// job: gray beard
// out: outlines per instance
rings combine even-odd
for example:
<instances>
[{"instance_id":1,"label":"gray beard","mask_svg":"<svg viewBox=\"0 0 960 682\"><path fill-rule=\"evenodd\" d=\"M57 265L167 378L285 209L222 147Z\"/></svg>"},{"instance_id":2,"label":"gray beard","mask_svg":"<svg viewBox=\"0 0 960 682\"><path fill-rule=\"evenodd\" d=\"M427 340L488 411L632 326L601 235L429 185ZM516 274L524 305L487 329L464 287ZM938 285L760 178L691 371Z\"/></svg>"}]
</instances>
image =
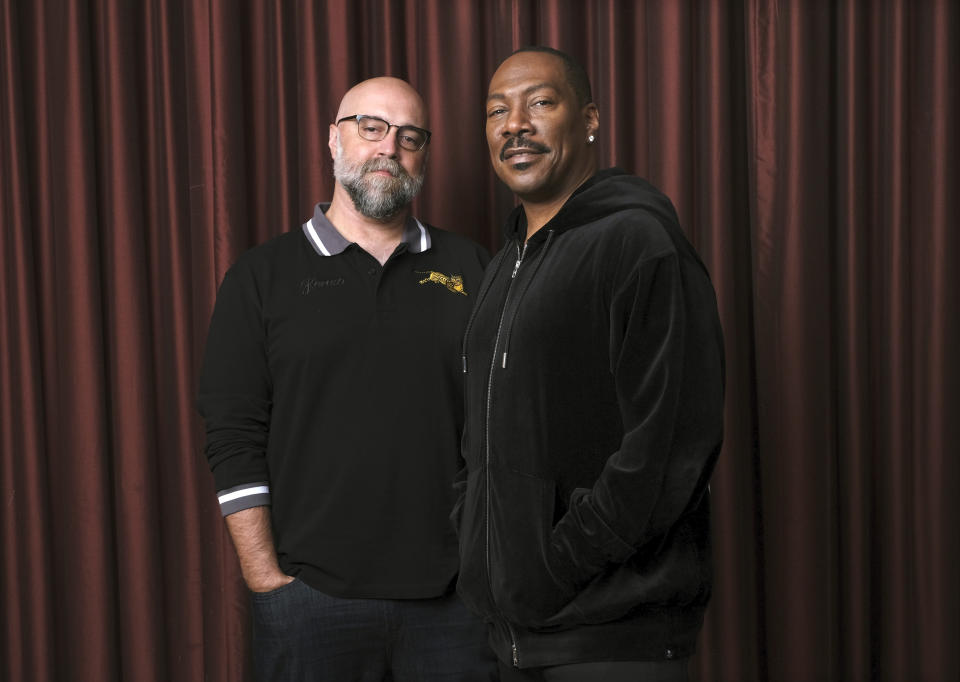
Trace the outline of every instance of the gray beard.
<instances>
[{"instance_id":1,"label":"gray beard","mask_svg":"<svg viewBox=\"0 0 960 682\"><path fill-rule=\"evenodd\" d=\"M378 157L359 164L351 164L343 158L343 150L338 141L337 155L334 161L334 177L344 188L351 198L356 208L362 215L375 220L382 221L392 217L409 205L422 187L424 177L422 173L416 177L411 176L396 160L385 157ZM393 177L371 176L367 174L378 170L386 170L393 174Z\"/></svg>"}]
</instances>

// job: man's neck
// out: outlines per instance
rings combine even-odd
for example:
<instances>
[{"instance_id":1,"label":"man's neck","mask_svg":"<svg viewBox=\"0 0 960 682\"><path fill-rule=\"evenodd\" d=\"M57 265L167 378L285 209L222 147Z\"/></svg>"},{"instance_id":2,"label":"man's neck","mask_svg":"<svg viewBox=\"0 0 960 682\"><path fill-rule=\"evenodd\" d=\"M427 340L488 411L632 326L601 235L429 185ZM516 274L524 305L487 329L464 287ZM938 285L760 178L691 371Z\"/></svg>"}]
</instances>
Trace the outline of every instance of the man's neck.
<instances>
[{"instance_id":1,"label":"man's neck","mask_svg":"<svg viewBox=\"0 0 960 682\"><path fill-rule=\"evenodd\" d=\"M527 226L526 239L528 240L541 228L545 225L558 213L573 191L553 201L541 203L542 202L530 202L521 200L526 218L527 222Z\"/></svg>"},{"instance_id":2,"label":"man's neck","mask_svg":"<svg viewBox=\"0 0 960 682\"><path fill-rule=\"evenodd\" d=\"M552 197L541 200L533 197L520 197L524 210L527 222L527 228L526 239L528 240L538 231L558 214L570 197L579 187L597 172L596 163L588 163L574 178L563 193Z\"/></svg>"},{"instance_id":3,"label":"man's neck","mask_svg":"<svg viewBox=\"0 0 960 682\"><path fill-rule=\"evenodd\" d=\"M325 216L344 238L359 245L362 249L374 257L383 265L401 242L405 225L410 212L408 207L381 222L363 215L357 210L352 200L343 188L337 183L334 194Z\"/></svg>"}]
</instances>

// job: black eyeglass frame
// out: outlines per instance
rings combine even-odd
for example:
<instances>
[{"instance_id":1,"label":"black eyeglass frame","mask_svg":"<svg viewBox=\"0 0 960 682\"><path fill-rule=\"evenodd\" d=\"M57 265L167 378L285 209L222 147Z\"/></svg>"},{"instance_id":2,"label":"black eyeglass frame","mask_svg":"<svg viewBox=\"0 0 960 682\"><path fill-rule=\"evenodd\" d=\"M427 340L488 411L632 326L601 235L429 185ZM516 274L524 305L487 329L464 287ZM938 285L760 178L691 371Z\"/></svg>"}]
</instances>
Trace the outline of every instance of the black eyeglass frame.
<instances>
[{"instance_id":1,"label":"black eyeglass frame","mask_svg":"<svg viewBox=\"0 0 960 682\"><path fill-rule=\"evenodd\" d=\"M428 143L432 134L431 131L411 125L395 125L379 117L370 115L358 114L339 119L336 123L337 126L344 121L354 120L357 125L357 133L360 138L370 141L379 141L385 139L389 134L390 128L397 128L397 143L405 150L414 152L422 150ZM361 132L361 119L370 119L378 121L387 125L386 131L382 137L376 138L365 137ZM404 145L402 134L403 130L411 130L423 134L424 138L423 142L419 147L413 148Z\"/></svg>"}]
</instances>

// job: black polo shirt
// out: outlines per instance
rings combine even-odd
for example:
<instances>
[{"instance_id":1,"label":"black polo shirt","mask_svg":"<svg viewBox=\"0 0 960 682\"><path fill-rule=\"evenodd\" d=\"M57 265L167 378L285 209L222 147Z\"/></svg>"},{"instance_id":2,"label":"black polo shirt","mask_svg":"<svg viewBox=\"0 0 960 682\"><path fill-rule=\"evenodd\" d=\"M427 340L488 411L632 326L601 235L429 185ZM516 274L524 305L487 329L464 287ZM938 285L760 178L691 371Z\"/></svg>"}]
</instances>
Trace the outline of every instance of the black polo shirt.
<instances>
[{"instance_id":1,"label":"black polo shirt","mask_svg":"<svg viewBox=\"0 0 960 682\"><path fill-rule=\"evenodd\" d=\"M324 217L325 205L319 205L302 230L291 231L245 253L227 273L217 296L201 376L199 406L207 425L207 453L224 514L270 503L280 567L320 590L341 597L418 598L437 596L449 589L457 571L457 543L447 518L454 501L451 482L460 465L459 444L462 422L462 376L459 363L459 343L488 256L481 247L460 236L408 219L401 243L384 265L344 237Z\"/></svg>"}]
</instances>

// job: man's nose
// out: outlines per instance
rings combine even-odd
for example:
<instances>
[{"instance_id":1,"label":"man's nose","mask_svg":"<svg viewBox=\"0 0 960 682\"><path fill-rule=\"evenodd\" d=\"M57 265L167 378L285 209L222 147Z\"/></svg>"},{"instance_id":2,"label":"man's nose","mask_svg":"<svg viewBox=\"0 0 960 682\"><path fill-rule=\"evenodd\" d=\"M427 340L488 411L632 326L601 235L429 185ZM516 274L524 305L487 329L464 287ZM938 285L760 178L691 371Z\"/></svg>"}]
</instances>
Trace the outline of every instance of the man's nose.
<instances>
[{"instance_id":1,"label":"man's nose","mask_svg":"<svg viewBox=\"0 0 960 682\"><path fill-rule=\"evenodd\" d=\"M503 134L505 137L516 136L526 133L533 133L533 126L524 107L516 107L510 110L504 123Z\"/></svg>"},{"instance_id":2,"label":"man's nose","mask_svg":"<svg viewBox=\"0 0 960 682\"><path fill-rule=\"evenodd\" d=\"M395 157L397 154L398 143L397 142L398 128L392 127L388 129L388 130L384 138L377 142L377 153L380 155L384 155L390 157Z\"/></svg>"}]
</instances>

